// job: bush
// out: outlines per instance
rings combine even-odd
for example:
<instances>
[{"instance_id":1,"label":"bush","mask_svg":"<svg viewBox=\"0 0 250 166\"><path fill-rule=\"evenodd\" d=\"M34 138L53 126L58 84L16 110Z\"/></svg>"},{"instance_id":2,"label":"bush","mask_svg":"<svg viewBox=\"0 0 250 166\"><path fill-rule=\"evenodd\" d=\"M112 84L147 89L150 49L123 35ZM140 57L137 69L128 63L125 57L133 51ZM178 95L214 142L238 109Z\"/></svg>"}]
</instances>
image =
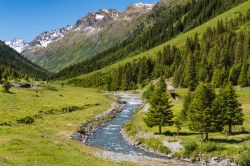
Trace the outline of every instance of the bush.
<instances>
[{"instance_id":1,"label":"bush","mask_svg":"<svg viewBox=\"0 0 250 166\"><path fill-rule=\"evenodd\" d=\"M10 83L7 81L5 81L2 86L4 94L5 93L9 93L9 90L11 87Z\"/></svg>"},{"instance_id":2,"label":"bush","mask_svg":"<svg viewBox=\"0 0 250 166\"><path fill-rule=\"evenodd\" d=\"M46 90L54 91L58 91L56 88L56 87L49 85L45 85L44 88Z\"/></svg>"},{"instance_id":3,"label":"bush","mask_svg":"<svg viewBox=\"0 0 250 166\"><path fill-rule=\"evenodd\" d=\"M207 153L211 152L221 149L221 148L218 144L214 143L209 143L211 142L203 144L202 149L200 149L204 152L209 152Z\"/></svg>"},{"instance_id":4,"label":"bush","mask_svg":"<svg viewBox=\"0 0 250 166\"><path fill-rule=\"evenodd\" d=\"M31 124L35 122L33 121L35 121L33 117L27 116L23 118L17 120L18 123L23 124Z\"/></svg>"},{"instance_id":5,"label":"bush","mask_svg":"<svg viewBox=\"0 0 250 166\"><path fill-rule=\"evenodd\" d=\"M184 150L185 148L184 153L185 156L190 156L196 149L197 151L198 146L196 142L192 141L190 142L188 142L184 144Z\"/></svg>"}]
</instances>

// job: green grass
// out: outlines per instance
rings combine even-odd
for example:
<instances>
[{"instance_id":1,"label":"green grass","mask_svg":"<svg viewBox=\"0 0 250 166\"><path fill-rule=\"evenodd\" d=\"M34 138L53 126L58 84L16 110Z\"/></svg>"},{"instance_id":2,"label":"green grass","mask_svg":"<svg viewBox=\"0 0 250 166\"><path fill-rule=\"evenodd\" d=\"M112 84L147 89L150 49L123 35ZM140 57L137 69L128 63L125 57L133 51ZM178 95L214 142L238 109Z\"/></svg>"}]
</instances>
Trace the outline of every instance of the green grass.
<instances>
[{"instance_id":1,"label":"green grass","mask_svg":"<svg viewBox=\"0 0 250 166\"><path fill-rule=\"evenodd\" d=\"M202 148L198 149L208 157L211 156L216 156L234 158L243 151L245 147L250 147L250 134L237 134L229 136L225 134L219 133L210 133L209 137L212 142L216 140L216 145L215 143L212 149L212 143L209 142L202 145ZM160 135L158 139L162 141L165 140L170 142L174 141L178 141L184 144L193 141L200 145L199 137L200 139L199 133L195 133L189 130L187 126L184 125L178 136L176 133L176 129L174 126L168 127L164 127L162 130L164 134ZM145 113L142 113L138 110L132 120L125 125L125 129L131 137L138 140L142 139L140 132L150 133L151 135L155 135L158 131L158 127L151 128L147 127L144 121ZM250 88L244 88L236 87L239 101L242 105L245 120L243 126L246 131L250 132ZM187 89L175 89L178 96L178 100L173 101L173 111L176 116L182 108L183 99L187 94ZM234 132L240 131L242 127L239 126L234 127ZM188 155L198 155L197 151L193 152ZM150 146L144 138L144 143ZM145 138L150 140L151 138ZM247 141L241 141L245 139Z\"/></svg>"},{"instance_id":2,"label":"green grass","mask_svg":"<svg viewBox=\"0 0 250 166\"><path fill-rule=\"evenodd\" d=\"M55 166L70 165L131 165L128 163L121 163L113 162L92 156L91 153L98 151L97 149L83 145L79 142L71 139L70 137L73 132L77 130L81 123L110 108L111 98L104 94L92 89L88 89L68 87L61 88L60 86L54 85L50 85L55 87L58 91L45 90L48 88L39 88L38 90L28 89L20 89L12 88L11 91L14 94L5 94L0 92L0 117L1 122L6 121L12 121L17 118L29 115L31 116L35 114L40 110L44 108L59 108L63 106L68 106L73 105L80 106L93 103L99 103L99 105L93 106L82 110L78 110L70 113L64 113L56 115L46 115L41 118L36 120L33 124L10 126L0 126L0 165L39 165L43 166L51 165ZM39 97L36 97L37 93Z\"/></svg>"},{"instance_id":3,"label":"green grass","mask_svg":"<svg viewBox=\"0 0 250 166\"><path fill-rule=\"evenodd\" d=\"M224 22L227 18L229 20L237 17L239 12L243 14L245 14L250 7L250 0L247 1L216 17L197 27L185 33L181 34L177 36L173 39L168 41L165 43L154 48L132 57L125 58L125 59L118 62L102 69L77 77L77 78L81 79L82 78L91 77L97 74L101 75L106 74L115 69L120 65L123 65L129 62L132 62L137 60L140 58L144 58L148 57L155 58L158 51L162 51L164 46L169 45L174 45L180 48L181 49L185 46L186 38L189 37L193 37L195 33L199 33L199 38L205 32L208 27L212 27L216 26L218 21L220 20L224 20ZM246 28L247 31L250 28Z\"/></svg>"}]
</instances>

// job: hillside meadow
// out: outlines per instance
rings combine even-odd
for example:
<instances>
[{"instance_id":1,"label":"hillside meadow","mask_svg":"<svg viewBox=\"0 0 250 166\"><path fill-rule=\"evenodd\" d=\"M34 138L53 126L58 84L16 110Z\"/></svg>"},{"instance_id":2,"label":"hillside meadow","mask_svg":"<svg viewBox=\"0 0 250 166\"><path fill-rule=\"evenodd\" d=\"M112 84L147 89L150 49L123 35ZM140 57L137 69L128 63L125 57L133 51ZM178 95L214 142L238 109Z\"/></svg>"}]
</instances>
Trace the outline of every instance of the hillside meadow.
<instances>
[{"instance_id":1,"label":"hillside meadow","mask_svg":"<svg viewBox=\"0 0 250 166\"><path fill-rule=\"evenodd\" d=\"M81 144L80 142L71 139L71 135L79 127L81 123L110 108L112 100L110 97L103 93L101 93L97 90L69 87L58 85L48 85L32 89L10 88L11 93L4 93L0 92L0 124L0 165L42 165L40 166L49 165L59 166L66 165L122 165L131 165L127 163L119 163L101 159L95 157L89 154L98 150ZM39 115L41 117L34 118L34 122L30 121L19 122L16 120L27 117L34 117L39 111L44 113ZM61 108L67 108L71 106L78 106L77 109L69 111L61 111ZM48 110L54 110L53 114ZM3 126L7 124L10 126Z\"/></svg>"}]
</instances>

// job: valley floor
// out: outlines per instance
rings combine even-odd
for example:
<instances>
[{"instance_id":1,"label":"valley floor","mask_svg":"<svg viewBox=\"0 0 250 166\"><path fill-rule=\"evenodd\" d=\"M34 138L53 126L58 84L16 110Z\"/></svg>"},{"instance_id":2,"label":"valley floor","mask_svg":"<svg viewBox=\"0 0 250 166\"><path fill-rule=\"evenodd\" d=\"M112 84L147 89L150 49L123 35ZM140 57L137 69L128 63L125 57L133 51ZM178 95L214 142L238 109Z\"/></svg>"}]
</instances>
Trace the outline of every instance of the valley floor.
<instances>
[{"instance_id":1,"label":"valley floor","mask_svg":"<svg viewBox=\"0 0 250 166\"><path fill-rule=\"evenodd\" d=\"M104 111L110 107L112 100L109 96L96 90L70 87L62 87L58 85L46 85L46 86L33 89L23 89L11 88L11 94L0 93L0 161L0 165L61 165L133 165L126 162L122 163L96 157L90 154L100 151L99 150L83 145L79 142L71 139L71 135L79 127L82 122L87 120Z\"/></svg>"}]
</instances>

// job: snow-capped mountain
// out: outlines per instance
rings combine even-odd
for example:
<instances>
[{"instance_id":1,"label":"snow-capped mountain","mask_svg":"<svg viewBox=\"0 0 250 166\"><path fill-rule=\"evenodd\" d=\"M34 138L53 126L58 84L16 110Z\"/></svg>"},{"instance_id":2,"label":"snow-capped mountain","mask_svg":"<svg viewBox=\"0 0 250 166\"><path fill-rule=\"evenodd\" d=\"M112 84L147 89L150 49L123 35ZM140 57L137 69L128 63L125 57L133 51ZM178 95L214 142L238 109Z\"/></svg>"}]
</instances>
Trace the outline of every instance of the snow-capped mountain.
<instances>
[{"instance_id":1,"label":"snow-capped mountain","mask_svg":"<svg viewBox=\"0 0 250 166\"><path fill-rule=\"evenodd\" d=\"M138 8L145 9L152 9L153 8L155 4L149 4L141 3L138 3L134 4L129 5L128 9L129 8L133 8L138 9Z\"/></svg>"},{"instance_id":2,"label":"snow-capped mountain","mask_svg":"<svg viewBox=\"0 0 250 166\"><path fill-rule=\"evenodd\" d=\"M124 20L124 15L116 10L117 9L111 9L107 10L103 9L101 9L96 12L89 12L87 16L83 17L77 21L75 25L69 25L65 27L62 28L44 32L34 38L30 43L26 43L21 39L16 39L12 41L6 41L6 44L13 48L19 52L36 49L40 47L43 48L47 47L50 43L57 41L61 39L70 31L82 31L86 34L84 35L89 35L95 32L98 32L104 26L120 18ZM152 9L154 5L153 4L135 3L137 4L132 4L128 6L127 11L139 11L139 14L143 14L145 12ZM126 19L128 20L132 19L127 16L125 16Z\"/></svg>"},{"instance_id":3,"label":"snow-capped mountain","mask_svg":"<svg viewBox=\"0 0 250 166\"><path fill-rule=\"evenodd\" d=\"M80 19L76 22L76 24L74 28L75 31L83 29L91 29L92 31L96 29L100 29L103 26L115 20L119 17L120 13L116 10L114 9L104 10L106 9L103 9L99 10L95 13L92 12L88 13L88 15Z\"/></svg>"},{"instance_id":4,"label":"snow-capped mountain","mask_svg":"<svg viewBox=\"0 0 250 166\"><path fill-rule=\"evenodd\" d=\"M34 38L30 43L26 44L23 48L18 50L26 57L33 62L47 69L52 70L58 70L68 65L76 63L90 57L94 56L103 51L114 46L123 41L128 37L127 35L134 31L137 27L139 25L143 23L154 6L155 5L149 4L138 3L129 5L124 12L120 12L115 9L108 9L110 10L101 9L95 12L89 12L86 16L81 18L73 25L66 26L66 27L44 32Z\"/></svg>"},{"instance_id":5,"label":"snow-capped mountain","mask_svg":"<svg viewBox=\"0 0 250 166\"><path fill-rule=\"evenodd\" d=\"M11 41L5 41L5 44L11 47L16 50L16 51L20 53L21 52L25 49L24 48L28 46L27 42L26 44L22 39L15 39Z\"/></svg>"},{"instance_id":6,"label":"snow-capped mountain","mask_svg":"<svg viewBox=\"0 0 250 166\"><path fill-rule=\"evenodd\" d=\"M48 44L55 41L59 40L64 37L65 33L66 33L74 27L70 25L67 26L63 28L53 30L45 32L36 37L35 38L29 45L32 46L38 46L47 47Z\"/></svg>"}]
</instances>

